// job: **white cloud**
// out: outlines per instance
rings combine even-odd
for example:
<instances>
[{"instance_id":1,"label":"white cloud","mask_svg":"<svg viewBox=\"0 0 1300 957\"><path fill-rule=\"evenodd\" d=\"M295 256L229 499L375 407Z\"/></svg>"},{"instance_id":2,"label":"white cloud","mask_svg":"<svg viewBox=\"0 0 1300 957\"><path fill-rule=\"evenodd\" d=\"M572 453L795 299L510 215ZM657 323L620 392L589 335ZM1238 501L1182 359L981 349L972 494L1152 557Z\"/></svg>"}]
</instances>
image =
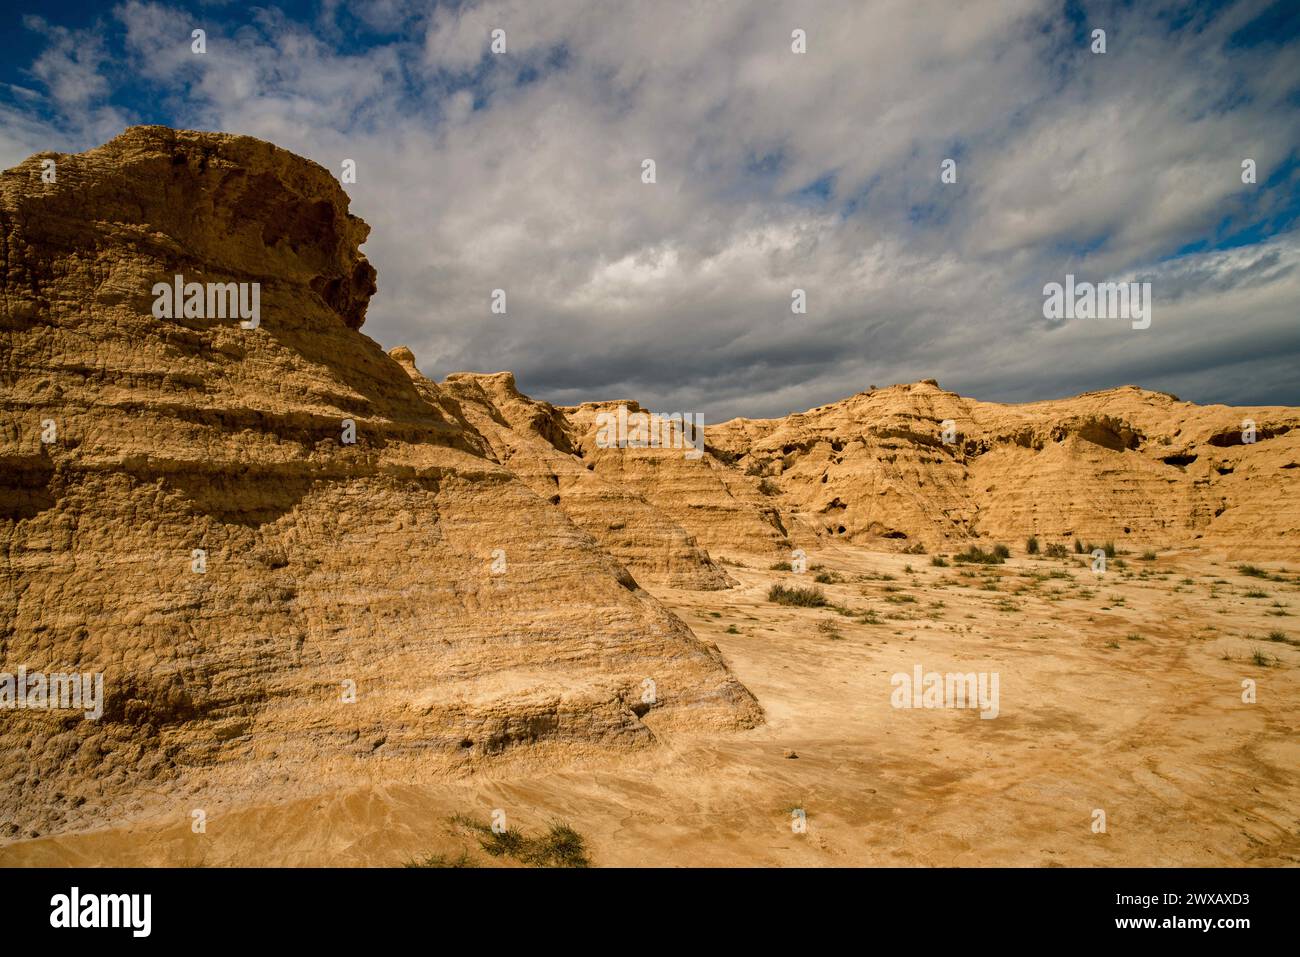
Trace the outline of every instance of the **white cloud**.
<instances>
[{"instance_id":1,"label":"white cloud","mask_svg":"<svg viewBox=\"0 0 1300 957\"><path fill-rule=\"evenodd\" d=\"M1248 208L1239 160L1254 157L1263 183L1298 141L1294 48L1238 50L1225 42L1260 6L1250 2L1170 35L1152 9L1104 11L1109 53L1093 56L1055 2L982 0L955 11L943 0L780 2L493 2L440 7L425 17L404 3L369 3L355 15L380 29L405 32L355 55L339 53L343 7L328 4L314 23L291 23L264 11L239 30L211 25L206 57L189 53L190 15L134 0L115 10L126 36L127 72L159 86L179 124L260 135L337 170L343 157L359 162L352 208L374 227L366 250L380 274L365 331L386 345L410 344L426 372L514 369L523 388L559 402L618 395L709 415L777 414L889 382L928 377L986 398L1032 398L1130 381L1157 388L1176 380L1189 397L1247 399L1280 380L1251 374L1252 342L1261 367L1298 350L1293 238L1234 253L1160 261ZM1151 330L1046 325L1041 315L1041 286L1069 271L1092 278L1153 272L1157 314ZM102 99L88 58L60 97ZM809 316L790 314L790 289L808 290ZM491 289L507 289L509 315L489 314ZM939 183L940 161L957 158L958 184ZM508 54L488 53L489 32L506 29ZM808 54L790 52L790 30L807 30ZM658 183L641 184L642 159L656 159ZM7 152L34 133L19 122ZM1263 202L1280 209L1295 181Z\"/></svg>"}]
</instances>

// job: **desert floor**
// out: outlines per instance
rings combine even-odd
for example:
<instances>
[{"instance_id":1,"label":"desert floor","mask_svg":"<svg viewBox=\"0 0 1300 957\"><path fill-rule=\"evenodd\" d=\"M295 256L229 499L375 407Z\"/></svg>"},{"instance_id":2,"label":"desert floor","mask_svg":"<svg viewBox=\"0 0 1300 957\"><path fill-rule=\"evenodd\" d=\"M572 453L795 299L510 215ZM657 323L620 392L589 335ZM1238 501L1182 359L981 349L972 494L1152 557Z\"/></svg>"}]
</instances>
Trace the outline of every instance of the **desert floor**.
<instances>
[{"instance_id":1,"label":"desert floor","mask_svg":"<svg viewBox=\"0 0 1300 957\"><path fill-rule=\"evenodd\" d=\"M1239 562L1192 552L1163 553L1152 562L1130 552L1098 579L1074 554L1064 561L1016 556L1002 566L932 566L930 556L889 554L844 547L813 552L805 575L773 570L752 556L727 567L741 586L720 593L649 589L717 648L767 712L765 725L726 735L660 734L658 747L558 761L536 753L464 779L318 793L287 803L238 802L211 812L206 834L192 834L187 811L89 833L28 841L0 848L0 864L392 865L431 854L470 854L475 863L493 865L472 832L448 821L458 813L486 823L493 809L505 809L510 825L534 834L552 819L564 819L584 837L593 864L667 866L1300 865L1300 574L1267 562L1263 577L1242 575ZM999 672L1000 714L985 721L973 710L894 709L890 676L919 664L927 671ZM766 600L771 583L808 586L820 572L843 580L818 585L843 610L781 606ZM1256 703L1243 703L1243 679L1255 682ZM806 834L792 830L795 808L806 813ZM1106 831L1094 833L1094 809L1105 811Z\"/></svg>"}]
</instances>

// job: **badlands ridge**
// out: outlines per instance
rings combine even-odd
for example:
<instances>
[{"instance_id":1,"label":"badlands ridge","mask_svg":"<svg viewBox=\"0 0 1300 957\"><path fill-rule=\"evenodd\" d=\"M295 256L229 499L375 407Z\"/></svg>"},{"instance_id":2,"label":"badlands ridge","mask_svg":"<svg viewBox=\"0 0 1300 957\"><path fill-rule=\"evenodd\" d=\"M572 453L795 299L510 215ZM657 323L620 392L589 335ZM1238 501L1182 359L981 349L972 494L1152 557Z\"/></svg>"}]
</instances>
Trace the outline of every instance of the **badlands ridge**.
<instances>
[{"instance_id":1,"label":"badlands ridge","mask_svg":"<svg viewBox=\"0 0 1300 957\"><path fill-rule=\"evenodd\" d=\"M1018 406L965 399L930 381L877 389L785 418L708 424L704 456L689 459L680 449L603 447L596 439L600 413L641 408L631 399L558 407L524 396L509 372L425 378L409 348L384 349L360 332L377 276L358 248L368 233L332 174L314 163L249 137L138 127L85 154L38 154L0 176L0 225L4 239L0 364L0 667L104 673L107 699L98 723L61 711L6 711L0 721L0 842L74 833L155 813L175 796L241 791L269 801L366 782L437 780L515 760L546 761L644 749L677 733L736 733L762 725L765 707L736 676L714 640L700 637L661 596L735 590L740 567L762 567L834 545L891 553L954 551L973 543L1107 541L1144 548L1193 548L1232 559L1295 560L1300 554L1300 409L1203 407L1134 386ZM259 283L262 321L253 329L224 318L154 318L150 289L178 274L199 282ZM55 159L56 182L42 181L43 159Z\"/></svg>"}]
</instances>

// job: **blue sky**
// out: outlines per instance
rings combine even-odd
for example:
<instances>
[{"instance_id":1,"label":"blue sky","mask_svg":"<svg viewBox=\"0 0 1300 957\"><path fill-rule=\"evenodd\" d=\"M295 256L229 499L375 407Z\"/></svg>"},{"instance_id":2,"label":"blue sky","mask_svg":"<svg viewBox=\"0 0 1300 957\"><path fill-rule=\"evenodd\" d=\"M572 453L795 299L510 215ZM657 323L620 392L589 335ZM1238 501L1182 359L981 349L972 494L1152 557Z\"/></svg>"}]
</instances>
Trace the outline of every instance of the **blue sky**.
<instances>
[{"instance_id":1,"label":"blue sky","mask_svg":"<svg viewBox=\"0 0 1300 957\"><path fill-rule=\"evenodd\" d=\"M1095 4L1074 2L906 0L587 2L177 4L130 1L114 4L9 5L0 35L0 162L7 168L39 149L86 150L138 122L245 133L273 141L337 172L344 157L358 162L352 209L373 226L365 248L380 276L364 331L386 347L409 344L425 374L512 369L525 392L560 403L627 396L665 410L702 411L707 419L784 414L880 385L929 377L976 398L1025 401L1132 383L1202 402L1300 405L1300 235L1300 4L1257 2ZM1042 318L1042 287L1072 273L1082 280L1150 280L1155 306L1150 330L1101 319L1054 324ZM492 289L508 291L507 316L489 314ZM808 315L790 313L791 289L807 291ZM190 31L207 31L207 53L191 52ZM489 51L491 30L506 30L506 53ZM643 159L656 160L657 183L641 183ZM791 52L791 30L806 31L807 53ZM957 182L941 183L940 164L955 159ZM1241 182L1242 160L1256 161L1257 183ZM1106 53L1091 51L1092 30L1106 30Z\"/></svg>"}]
</instances>

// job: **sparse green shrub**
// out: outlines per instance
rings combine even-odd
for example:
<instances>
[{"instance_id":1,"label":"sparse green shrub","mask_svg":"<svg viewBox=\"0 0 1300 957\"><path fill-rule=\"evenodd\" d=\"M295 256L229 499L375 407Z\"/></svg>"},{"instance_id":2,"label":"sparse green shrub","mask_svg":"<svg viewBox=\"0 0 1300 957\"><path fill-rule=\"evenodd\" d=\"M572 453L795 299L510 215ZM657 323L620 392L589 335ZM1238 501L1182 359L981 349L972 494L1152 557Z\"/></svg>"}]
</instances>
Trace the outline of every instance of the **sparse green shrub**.
<instances>
[{"instance_id":1,"label":"sparse green shrub","mask_svg":"<svg viewBox=\"0 0 1300 957\"><path fill-rule=\"evenodd\" d=\"M769 589L767 596L769 601L784 605L802 607L824 607L830 604L820 588L790 588L777 584Z\"/></svg>"},{"instance_id":2,"label":"sparse green shrub","mask_svg":"<svg viewBox=\"0 0 1300 957\"><path fill-rule=\"evenodd\" d=\"M819 632L831 640L841 640L842 636L837 629L834 621L830 619L826 619L819 622L817 626Z\"/></svg>"},{"instance_id":3,"label":"sparse green shrub","mask_svg":"<svg viewBox=\"0 0 1300 957\"><path fill-rule=\"evenodd\" d=\"M1038 555L1040 552L1040 543L1036 536L1030 536L1026 542L1026 553L1029 555Z\"/></svg>"},{"instance_id":4,"label":"sparse green shrub","mask_svg":"<svg viewBox=\"0 0 1300 957\"><path fill-rule=\"evenodd\" d=\"M458 857L454 858L439 854L433 854L421 859L415 859L404 862L403 867L408 868L471 868L477 866L467 852L463 851Z\"/></svg>"},{"instance_id":5,"label":"sparse green shrub","mask_svg":"<svg viewBox=\"0 0 1300 957\"><path fill-rule=\"evenodd\" d=\"M529 866L585 868L590 866L582 836L564 821L550 821L546 833L539 837L529 837L514 828L497 833L489 825L458 814L451 822L476 833L481 848L492 857L510 856Z\"/></svg>"},{"instance_id":6,"label":"sparse green shrub","mask_svg":"<svg viewBox=\"0 0 1300 957\"><path fill-rule=\"evenodd\" d=\"M531 866L578 868L585 868L591 865L586 855L585 842L581 835L563 821L553 821L548 826L547 834L531 841L527 851L522 859Z\"/></svg>"},{"instance_id":7,"label":"sparse green shrub","mask_svg":"<svg viewBox=\"0 0 1300 957\"><path fill-rule=\"evenodd\" d=\"M1005 560L1005 556L1000 556L995 552L987 552L975 545L971 545L963 552L954 555L953 561L959 563L982 564L1002 564Z\"/></svg>"}]
</instances>

